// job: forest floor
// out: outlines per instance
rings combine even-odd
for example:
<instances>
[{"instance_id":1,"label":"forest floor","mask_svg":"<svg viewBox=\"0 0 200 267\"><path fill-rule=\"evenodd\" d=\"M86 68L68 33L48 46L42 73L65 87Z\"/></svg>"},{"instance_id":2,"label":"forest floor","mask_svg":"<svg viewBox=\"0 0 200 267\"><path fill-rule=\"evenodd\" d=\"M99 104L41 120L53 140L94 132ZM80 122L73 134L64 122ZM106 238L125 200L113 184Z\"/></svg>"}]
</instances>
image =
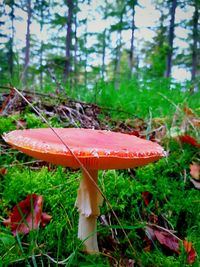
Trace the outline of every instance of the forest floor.
<instances>
[{"instance_id":1,"label":"forest floor","mask_svg":"<svg viewBox=\"0 0 200 267\"><path fill-rule=\"evenodd\" d=\"M81 241L77 240L78 213L74 205L79 182L80 172L60 167L31 158L11 148L0 137L0 149L1 153L0 166L0 266L131 266L200 266L200 194L199 129L200 125L199 112L199 107L192 108L181 104L176 106L176 110L173 115L162 117L152 117L147 119L115 107L107 107L74 100L57 93L50 93L46 94L25 92L24 96L45 118L52 127L75 127L100 129L126 133L157 142L164 148L168 155L157 162L143 167L133 169L101 171L99 175L99 186L110 203L112 208L104 201L98 221L98 240L100 251L99 255L88 255L84 253ZM0 93L0 134L17 129L49 127L25 100L11 89L9 93ZM18 233L13 236L13 229L7 220L11 215L14 206L33 194L44 197L42 211L51 216L45 223L38 223L37 228L26 233ZM113 209L121 225L120 226L112 212ZM124 235L123 228L128 235Z\"/></svg>"}]
</instances>

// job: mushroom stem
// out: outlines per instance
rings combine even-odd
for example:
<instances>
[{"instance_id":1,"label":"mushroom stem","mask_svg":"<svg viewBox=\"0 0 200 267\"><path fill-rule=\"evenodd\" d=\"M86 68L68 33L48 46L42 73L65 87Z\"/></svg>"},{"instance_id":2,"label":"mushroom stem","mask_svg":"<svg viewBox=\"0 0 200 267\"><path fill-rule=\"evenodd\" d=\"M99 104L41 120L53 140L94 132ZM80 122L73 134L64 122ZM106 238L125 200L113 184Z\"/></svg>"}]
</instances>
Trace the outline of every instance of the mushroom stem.
<instances>
[{"instance_id":1,"label":"mushroom stem","mask_svg":"<svg viewBox=\"0 0 200 267\"><path fill-rule=\"evenodd\" d=\"M84 251L88 253L89 254L94 254L99 252L98 244L97 239L96 227L97 221L97 217L95 216L85 217L84 215L80 214L79 217L78 234L78 238L83 241L84 241Z\"/></svg>"},{"instance_id":2,"label":"mushroom stem","mask_svg":"<svg viewBox=\"0 0 200 267\"><path fill-rule=\"evenodd\" d=\"M85 251L90 254L99 252L97 241L96 225L96 221L97 217L100 213L99 207L102 202L102 197L97 189L96 185L91 181L91 179L86 172L82 169L82 178L78 192L77 198L76 205L80 214L79 216L78 237L79 238L84 241ZM97 183L98 175L98 170L88 170L89 174L93 179L95 183Z\"/></svg>"}]
</instances>

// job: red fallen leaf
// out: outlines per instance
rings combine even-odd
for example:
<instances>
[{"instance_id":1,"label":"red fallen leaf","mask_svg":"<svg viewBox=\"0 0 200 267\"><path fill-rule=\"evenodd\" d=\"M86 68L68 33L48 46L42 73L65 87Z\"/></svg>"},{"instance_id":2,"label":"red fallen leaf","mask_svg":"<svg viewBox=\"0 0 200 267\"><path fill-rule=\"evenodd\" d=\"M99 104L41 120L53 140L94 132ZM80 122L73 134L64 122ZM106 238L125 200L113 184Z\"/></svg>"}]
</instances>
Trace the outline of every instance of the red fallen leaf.
<instances>
[{"instance_id":1,"label":"red fallen leaf","mask_svg":"<svg viewBox=\"0 0 200 267\"><path fill-rule=\"evenodd\" d=\"M52 217L53 216L51 216L46 213L42 213L41 218L40 224L42 228L43 227L46 226L50 221Z\"/></svg>"},{"instance_id":2,"label":"red fallen leaf","mask_svg":"<svg viewBox=\"0 0 200 267\"><path fill-rule=\"evenodd\" d=\"M154 229L156 227L146 226L145 231L146 229L147 238L148 236L149 240L153 241L157 239L161 245L162 245L174 252L178 254L180 254L181 250L180 251L180 246L183 244L184 247L188 257L187 258L187 262L190 264L194 263L195 260L197 255L196 252L192 246L192 243L185 240L183 241L173 234L168 231Z\"/></svg>"},{"instance_id":3,"label":"red fallen leaf","mask_svg":"<svg viewBox=\"0 0 200 267\"><path fill-rule=\"evenodd\" d=\"M185 250L188 256L187 258L187 262L190 264L193 264L196 258L197 254L193 247L192 248L192 243L185 240L184 239L183 243Z\"/></svg>"},{"instance_id":4,"label":"red fallen leaf","mask_svg":"<svg viewBox=\"0 0 200 267\"><path fill-rule=\"evenodd\" d=\"M168 232L162 231L154 230L154 233L157 239L160 243L161 244L168 248L169 249L177 253L178 255L180 252L179 246L180 248L179 242L180 244L180 239L177 237L176 237Z\"/></svg>"},{"instance_id":5,"label":"red fallen leaf","mask_svg":"<svg viewBox=\"0 0 200 267\"><path fill-rule=\"evenodd\" d=\"M27 234L30 230L39 228L39 225L44 226L50 221L51 217L52 216L47 217L47 213L43 214L42 211L43 197L35 194L31 194L33 195L28 195L26 199L20 202L14 207L12 212L8 219L4 220L4 225L12 227L11 228L11 230L14 236L18 233L22 233Z\"/></svg>"},{"instance_id":6,"label":"red fallen leaf","mask_svg":"<svg viewBox=\"0 0 200 267\"><path fill-rule=\"evenodd\" d=\"M146 191L145 191L143 192L142 193L142 197L146 206L148 206L152 198L152 194L150 192Z\"/></svg>"},{"instance_id":7,"label":"red fallen leaf","mask_svg":"<svg viewBox=\"0 0 200 267\"><path fill-rule=\"evenodd\" d=\"M181 142L190 144L195 147L198 148L200 148L200 144L198 143L196 139L188 135L183 135L178 137Z\"/></svg>"},{"instance_id":8,"label":"red fallen leaf","mask_svg":"<svg viewBox=\"0 0 200 267\"><path fill-rule=\"evenodd\" d=\"M0 168L0 175L4 176L5 174L6 176L7 170L6 168Z\"/></svg>"}]
</instances>

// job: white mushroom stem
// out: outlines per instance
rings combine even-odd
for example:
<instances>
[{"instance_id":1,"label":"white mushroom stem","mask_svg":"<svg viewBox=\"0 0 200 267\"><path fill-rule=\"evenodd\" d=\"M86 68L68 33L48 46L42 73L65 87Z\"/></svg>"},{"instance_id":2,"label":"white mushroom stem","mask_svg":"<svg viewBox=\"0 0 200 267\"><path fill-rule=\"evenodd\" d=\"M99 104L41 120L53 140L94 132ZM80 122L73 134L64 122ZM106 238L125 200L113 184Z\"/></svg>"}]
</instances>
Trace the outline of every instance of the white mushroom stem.
<instances>
[{"instance_id":1,"label":"white mushroom stem","mask_svg":"<svg viewBox=\"0 0 200 267\"><path fill-rule=\"evenodd\" d=\"M102 203L102 197L99 192L96 185L98 178L98 170L88 170L89 173L93 180L93 182L86 172L82 169L82 178L78 192L77 197L76 205L80 214L79 217L78 238L84 241L85 251L90 254L94 253L98 253L99 251L97 240L97 236L96 227L97 216L99 216L100 212L99 207Z\"/></svg>"}]
</instances>

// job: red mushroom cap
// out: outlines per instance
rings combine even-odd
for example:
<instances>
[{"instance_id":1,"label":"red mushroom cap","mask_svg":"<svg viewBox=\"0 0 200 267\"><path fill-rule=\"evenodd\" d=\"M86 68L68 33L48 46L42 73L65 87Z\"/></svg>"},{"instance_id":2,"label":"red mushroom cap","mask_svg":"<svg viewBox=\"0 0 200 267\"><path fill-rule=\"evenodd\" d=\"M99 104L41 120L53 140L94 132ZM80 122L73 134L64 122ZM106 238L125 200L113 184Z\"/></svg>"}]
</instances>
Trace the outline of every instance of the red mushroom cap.
<instances>
[{"instance_id":1,"label":"red mushroom cap","mask_svg":"<svg viewBox=\"0 0 200 267\"><path fill-rule=\"evenodd\" d=\"M80 168L79 164L67 147L68 146L73 153L87 169L122 169L145 165L149 163L157 160L166 155L162 147L156 143L125 134L108 131L76 128L53 128L67 146L64 145L50 128L43 128L41 129L17 130L4 135L3 137L6 142L21 151L35 158L43 160L54 164L71 167L72 168Z\"/></svg>"}]
</instances>

